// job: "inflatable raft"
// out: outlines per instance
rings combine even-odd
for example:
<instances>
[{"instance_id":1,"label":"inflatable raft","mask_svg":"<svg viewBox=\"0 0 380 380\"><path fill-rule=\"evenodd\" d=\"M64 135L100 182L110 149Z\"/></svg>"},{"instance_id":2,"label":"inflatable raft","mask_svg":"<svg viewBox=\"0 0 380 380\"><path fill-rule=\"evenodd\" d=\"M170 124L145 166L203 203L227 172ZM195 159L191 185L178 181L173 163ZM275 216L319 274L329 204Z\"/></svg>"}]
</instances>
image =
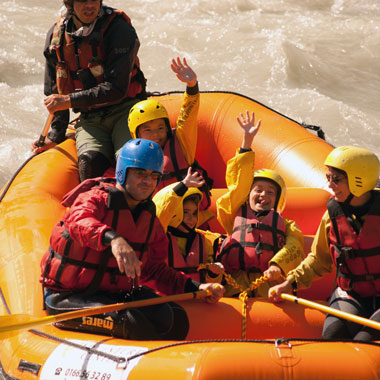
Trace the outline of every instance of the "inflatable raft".
<instances>
[{"instance_id":1,"label":"inflatable raft","mask_svg":"<svg viewBox=\"0 0 380 380\"><path fill-rule=\"evenodd\" d=\"M320 340L324 316L322 312L292 303L273 304L263 299L249 299L246 318L242 315L242 302L236 298L223 298L218 304L210 305L198 300L181 302L189 315L190 329L185 341L134 341L61 330L50 324L27 330L11 331L0 337L0 379L36 379L53 380L90 379L103 380L128 379L380 379L380 345L349 342L325 341ZM247 109L263 121L262 128L255 140L256 166L278 170L285 179L289 187L285 216L296 220L306 235L314 235L329 196L324 175L323 161L332 147L296 122L251 99L234 93L201 93L197 159L214 179L213 199L225 191L224 174L227 160L234 155L241 141L241 134L236 124L236 116ZM41 286L39 282L41 258L47 247L52 228L65 212L60 202L63 195L78 184L77 157L74 141L72 137L56 147L31 158L2 189L0 199L0 318L15 318L19 314L43 318ZM331 289L332 281L316 282L313 287L302 295L307 298L325 300ZM182 100L182 93L160 96L174 123ZM97 323L90 317L86 317L88 323ZM305 246L310 245L310 239L305 239ZM213 228L221 230L215 221Z\"/></svg>"}]
</instances>

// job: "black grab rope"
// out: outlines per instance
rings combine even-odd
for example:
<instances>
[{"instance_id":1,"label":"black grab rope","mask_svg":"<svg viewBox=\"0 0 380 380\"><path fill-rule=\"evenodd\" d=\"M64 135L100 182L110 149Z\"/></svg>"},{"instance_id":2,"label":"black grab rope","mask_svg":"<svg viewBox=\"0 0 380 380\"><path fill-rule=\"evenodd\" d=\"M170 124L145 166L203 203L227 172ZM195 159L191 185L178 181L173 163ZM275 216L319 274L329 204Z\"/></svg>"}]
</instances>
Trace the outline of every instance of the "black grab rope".
<instances>
[{"instance_id":1,"label":"black grab rope","mask_svg":"<svg viewBox=\"0 0 380 380\"><path fill-rule=\"evenodd\" d=\"M306 129L309 129L317 132L317 136L322 139L326 141L325 138L325 134L321 127L320 126L310 125L302 122L300 125Z\"/></svg>"},{"instance_id":2,"label":"black grab rope","mask_svg":"<svg viewBox=\"0 0 380 380\"><path fill-rule=\"evenodd\" d=\"M326 141L324 132L320 126L310 125L306 123L302 122L301 123L289 117L258 101L248 96L232 91L200 91L200 93L219 93L236 95L254 102L281 116L299 125L305 129L308 129L316 132L318 137L323 140ZM169 91L167 92L155 92L147 93L148 97L151 96L161 96L177 94L183 94L183 91Z\"/></svg>"},{"instance_id":3,"label":"black grab rope","mask_svg":"<svg viewBox=\"0 0 380 380\"><path fill-rule=\"evenodd\" d=\"M63 338L62 338L34 329L29 330L32 334L58 342L87 352L89 356L90 355L95 355L104 357L119 364L123 363L127 361L124 357L113 355L103 351L98 350L92 347L89 347L83 344L76 343ZM109 338L105 336L105 342L114 338L109 337Z\"/></svg>"},{"instance_id":4,"label":"black grab rope","mask_svg":"<svg viewBox=\"0 0 380 380\"><path fill-rule=\"evenodd\" d=\"M287 344L291 342L319 343L345 343L362 344L380 347L380 343L374 342L357 341L340 339L333 340L333 339L325 340L327 339L316 339L294 338L275 338L274 340L256 339L213 339L203 340L183 341L162 346L147 350L148 351L141 352L126 358L127 362L150 353L169 348L193 344L216 343L255 343L266 344L270 343L277 346L281 344Z\"/></svg>"},{"instance_id":5,"label":"black grab rope","mask_svg":"<svg viewBox=\"0 0 380 380\"><path fill-rule=\"evenodd\" d=\"M301 123L293 119L254 99L250 97L236 92L230 91L200 91L200 93L219 93L235 95L249 100L254 102L283 117L297 124L306 129L308 129L316 132L319 138L325 141L325 134L321 127L304 123ZM15 178L18 174L29 161L37 155L32 155L25 161L13 175L11 179L8 181L7 185L4 190L0 197L0 203L4 197ZM177 94L182 94L185 92L174 90L176 91L158 92L148 92L147 95L148 97L155 96L163 96ZM76 121L79 118L73 120L70 124ZM43 152L37 153L39 154Z\"/></svg>"},{"instance_id":6,"label":"black grab rope","mask_svg":"<svg viewBox=\"0 0 380 380\"><path fill-rule=\"evenodd\" d=\"M16 177L20 172L32 158L33 158L37 155L32 155L19 167L8 182L0 197L0 202L1 202L12 184Z\"/></svg>"},{"instance_id":7,"label":"black grab rope","mask_svg":"<svg viewBox=\"0 0 380 380\"><path fill-rule=\"evenodd\" d=\"M90 355L97 355L102 356L119 364L124 363L128 363L132 360L148 354L162 350L186 345L212 343L248 343L271 344L275 345L276 347L282 344L290 344L290 342L317 343L342 343L361 344L378 347L380 348L380 343L376 342L359 341L355 341L347 339L334 339L290 338L260 339L212 339L198 340L182 341L168 344L150 349L133 355L126 358L121 356L116 356L79 343L75 343L63 338L58 337L44 332L32 329L28 332L30 332L41 337L45 338L79 349L86 351ZM104 343L113 339L112 337L105 337Z\"/></svg>"},{"instance_id":8,"label":"black grab rope","mask_svg":"<svg viewBox=\"0 0 380 380\"><path fill-rule=\"evenodd\" d=\"M15 179L16 177L27 164L31 159L35 157L44 152L46 151L44 150L41 151L35 154L33 154L25 160L12 176L10 180L7 183L7 184L2 193L0 196L0 204L1 202L8 191L11 185ZM77 118L69 122L69 126L76 122L79 118L78 116ZM66 135L65 140L68 138L68 135Z\"/></svg>"}]
</instances>

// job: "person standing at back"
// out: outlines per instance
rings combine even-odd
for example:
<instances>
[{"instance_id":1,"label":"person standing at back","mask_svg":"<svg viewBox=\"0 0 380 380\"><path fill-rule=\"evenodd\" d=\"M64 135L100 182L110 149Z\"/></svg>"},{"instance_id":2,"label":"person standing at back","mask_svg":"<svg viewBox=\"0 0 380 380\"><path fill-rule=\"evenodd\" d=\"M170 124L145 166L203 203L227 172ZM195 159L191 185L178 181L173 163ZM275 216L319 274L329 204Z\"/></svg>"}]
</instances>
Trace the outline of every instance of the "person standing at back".
<instances>
[{"instance_id":1,"label":"person standing at back","mask_svg":"<svg viewBox=\"0 0 380 380\"><path fill-rule=\"evenodd\" d=\"M69 109L80 113L79 121L76 125L76 144L78 152L78 164L80 180L100 176L111 166L115 166L115 157L125 142L131 139L127 121L129 110L137 102L146 98L145 87L146 81L140 68L137 54L140 43L129 18L124 12L102 5L102 0L63 0L67 10L48 32L44 52L46 60L44 86L45 98L44 103L49 112L54 114L51 129L47 136L44 147L38 147L36 140L32 145L32 151L36 153L63 141L69 120Z\"/></svg>"}]
</instances>

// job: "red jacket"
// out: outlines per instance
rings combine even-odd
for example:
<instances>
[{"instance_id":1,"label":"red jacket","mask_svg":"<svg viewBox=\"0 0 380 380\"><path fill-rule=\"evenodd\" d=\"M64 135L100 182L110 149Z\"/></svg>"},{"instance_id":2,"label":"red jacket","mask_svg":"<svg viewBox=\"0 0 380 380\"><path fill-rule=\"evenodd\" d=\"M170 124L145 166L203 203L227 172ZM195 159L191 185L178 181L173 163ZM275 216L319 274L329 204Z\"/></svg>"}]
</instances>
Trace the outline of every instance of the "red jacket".
<instances>
[{"instance_id":1,"label":"red jacket","mask_svg":"<svg viewBox=\"0 0 380 380\"><path fill-rule=\"evenodd\" d=\"M70 208L54 228L50 240L50 247L43 257L41 264L41 281L45 287L63 291L83 291L95 286L97 290L114 292L131 290L132 281L119 272L116 260L108 247L104 246L102 242L102 237L105 231L113 229L129 242L142 262L142 268L140 283L155 281L158 290L166 294L182 293L189 278L167 266L168 239L159 221L155 215L155 206L151 200L142 203L135 209L133 215L127 205L123 193L115 188L114 183L101 182L97 179L91 179L83 182L71 192L65 196L62 203Z\"/></svg>"}]
</instances>

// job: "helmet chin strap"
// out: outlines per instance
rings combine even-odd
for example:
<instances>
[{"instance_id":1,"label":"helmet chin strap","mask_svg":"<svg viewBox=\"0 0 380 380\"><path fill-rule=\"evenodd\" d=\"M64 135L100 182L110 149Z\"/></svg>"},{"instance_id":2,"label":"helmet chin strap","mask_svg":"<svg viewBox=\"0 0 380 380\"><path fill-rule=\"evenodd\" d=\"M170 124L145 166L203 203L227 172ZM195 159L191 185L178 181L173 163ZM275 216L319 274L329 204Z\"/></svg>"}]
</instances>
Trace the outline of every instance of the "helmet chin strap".
<instances>
[{"instance_id":1,"label":"helmet chin strap","mask_svg":"<svg viewBox=\"0 0 380 380\"><path fill-rule=\"evenodd\" d=\"M343 202L344 205L349 206L352 199L353 199L354 195L351 193L350 193L346 200Z\"/></svg>"},{"instance_id":2,"label":"helmet chin strap","mask_svg":"<svg viewBox=\"0 0 380 380\"><path fill-rule=\"evenodd\" d=\"M92 24L93 24L96 19L92 22L90 23L86 23L81 20L78 15L74 12L73 14L73 18L74 17L83 25L81 26L88 27Z\"/></svg>"},{"instance_id":3,"label":"helmet chin strap","mask_svg":"<svg viewBox=\"0 0 380 380\"><path fill-rule=\"evenodd\" d=\"M180 226L181 226L188 232L194 231L195 227L193 228L191 228L188 226L182 221L180 224Z\"/></svg>"}]
</instances>

